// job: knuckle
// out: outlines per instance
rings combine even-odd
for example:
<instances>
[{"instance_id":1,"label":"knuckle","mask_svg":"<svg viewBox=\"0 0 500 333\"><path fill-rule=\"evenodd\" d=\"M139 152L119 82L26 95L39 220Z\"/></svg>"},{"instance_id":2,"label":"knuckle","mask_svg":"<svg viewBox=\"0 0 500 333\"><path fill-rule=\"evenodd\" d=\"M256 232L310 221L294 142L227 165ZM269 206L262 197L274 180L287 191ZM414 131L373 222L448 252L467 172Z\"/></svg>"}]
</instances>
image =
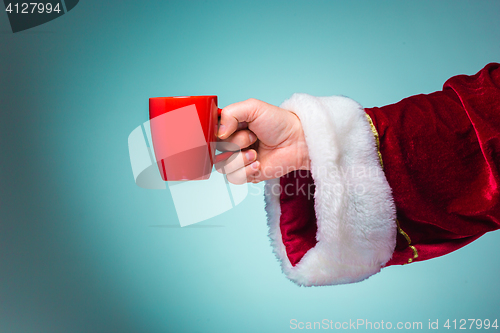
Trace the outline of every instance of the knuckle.
<instances>
[{"instance_id":1,"label":"knuckle","mask_svg":"<svg viewBox=\"0 0 500 333\"><path fill-rule=\"evenodd\" d=\"M260 100L254 98L250 98L245 102L253 109L257 109L265 102L263 102Z\"/></svg>"}]
</instances>

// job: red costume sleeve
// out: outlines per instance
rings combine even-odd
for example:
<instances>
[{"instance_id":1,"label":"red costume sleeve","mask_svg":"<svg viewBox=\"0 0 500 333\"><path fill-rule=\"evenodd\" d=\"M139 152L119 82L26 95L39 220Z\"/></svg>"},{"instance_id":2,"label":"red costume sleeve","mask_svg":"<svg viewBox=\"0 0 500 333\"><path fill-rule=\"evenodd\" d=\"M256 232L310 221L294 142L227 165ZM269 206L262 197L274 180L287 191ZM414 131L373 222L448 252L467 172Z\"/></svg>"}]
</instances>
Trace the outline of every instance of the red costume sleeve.
<instances>
[{"instance_id":1,"label":"red costume sleeve","mask_svg":"<svg viewBox=\"0 0 500 333\"><path fill-rule=\"evenodd\" d=\"M360 281L378 272L383 267L430 259L447 254L475 240L487 232L500 228L500 64L491 63L473 76L460 75L450 78L438 92L413 96L388 106L365 109L345 96L318 97L297 93L280 106L295 113L301 120L311 160L311 170L290 173L280 178L266 182L266 208L271 241L284 273L295 283L306 286L350 283Z\"/></svg>"},{"instance_id":2,"label":"red costume sleeve","mask_svg":"<svg viewBox=\"0 0 500 333\"><path fill-rule=\"evenodd\" d=\"M473 241L485 233L500 228L500 65L491 63L473 76L460 75L451 78L444 85L443 90L426 95L416 95L386 107L365 109L378 131L385 175L392 189L400 227L397 238L397 245L392 258L386 265L402 264L437 257L451 252Z\"/></svg>"}]
</instances>

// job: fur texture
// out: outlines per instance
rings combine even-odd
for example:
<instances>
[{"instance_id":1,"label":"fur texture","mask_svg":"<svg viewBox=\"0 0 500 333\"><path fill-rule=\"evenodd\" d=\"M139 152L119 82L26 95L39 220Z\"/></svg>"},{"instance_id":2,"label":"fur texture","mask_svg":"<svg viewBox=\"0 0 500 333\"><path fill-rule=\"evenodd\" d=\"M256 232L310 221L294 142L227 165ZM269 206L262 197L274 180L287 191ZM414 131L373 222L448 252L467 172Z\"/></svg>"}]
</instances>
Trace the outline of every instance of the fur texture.
<instances>
[{"instance_id":1,"label":"fur texture","mask_svg":"<svg viewBox=\"0 0 500 333\"><path fill-rule=\"evenodd\" d=\"M311 173L316 186L315 199L315 210L318 228L316 236L317 244L307 252L297 265L292 266L287 256L280 230L280 217L281 211L279 194L270 190L274 186L279 186L279 179L274 179L266 182L265 196L270 238L275 252L287 277L299 285L330 285L350 283L363 280L379 271L391 257L395 247L397 226L395 221L396 215L390 187L380 166L374 137L362 107L351 99L339 96L327 97L315 97L304 94L295 94L280 106L295 113L301 120L311 161Z\"/></svg>"}]
</instances>

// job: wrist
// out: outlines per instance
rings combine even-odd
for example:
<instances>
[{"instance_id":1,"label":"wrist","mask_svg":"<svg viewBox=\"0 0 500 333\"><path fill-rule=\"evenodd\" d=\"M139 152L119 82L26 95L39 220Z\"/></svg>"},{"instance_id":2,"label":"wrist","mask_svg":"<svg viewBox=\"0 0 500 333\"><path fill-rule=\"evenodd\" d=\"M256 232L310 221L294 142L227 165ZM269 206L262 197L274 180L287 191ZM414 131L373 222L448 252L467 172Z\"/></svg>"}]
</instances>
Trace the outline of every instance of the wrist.
<instances>
[{"instance_id":1,"label":"wrist","mask_svg":"<svg viewBox=\"0 0 500 333\"><path fill-rule=\"evenodd\" d=\"M298 147L298 155L297 153L298 161L298 170L310 170L310 165L311 163L308 151L308 148L302 131L302 140L299 141L297 145Z\"/></svg>"},{"instance_id":2,"label":"wrist","mask_svg":"<svg viewBox=\"0 0 500 333\"><path fill-rule=\"evenodd\" d=\"M289 112L293 114L296 121L296 131L295 129L296 137L296 149L297 153L296 155L297 159L296 164L296 170L310 170L311 160L310 162L309 152L301 122L298 116L294 112Z\"/></svg>"}]
</instances>

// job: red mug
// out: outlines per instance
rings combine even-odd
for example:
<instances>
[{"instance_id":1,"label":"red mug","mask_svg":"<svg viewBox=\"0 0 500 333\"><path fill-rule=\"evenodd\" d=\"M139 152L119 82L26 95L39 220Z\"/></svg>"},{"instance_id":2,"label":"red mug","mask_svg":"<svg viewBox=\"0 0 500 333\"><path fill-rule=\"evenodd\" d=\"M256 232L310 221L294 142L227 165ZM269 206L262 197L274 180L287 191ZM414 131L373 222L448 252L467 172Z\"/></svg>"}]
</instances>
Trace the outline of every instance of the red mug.
<instances>
[{"instance_id":1,"label":"red mug","mask_svg":"<svg viewBox=\"0 0 500 333\"><path fill-rule=\"evenodd\" d=\"M209 178L215 159L215 145L217 140L218 118L221 110L217 106L217 96L183 96L181 97L157 97L149 99L149 110L151 133L154 152L161 176L164 181L204 180Z\"/></svg>"}]
</instances>

